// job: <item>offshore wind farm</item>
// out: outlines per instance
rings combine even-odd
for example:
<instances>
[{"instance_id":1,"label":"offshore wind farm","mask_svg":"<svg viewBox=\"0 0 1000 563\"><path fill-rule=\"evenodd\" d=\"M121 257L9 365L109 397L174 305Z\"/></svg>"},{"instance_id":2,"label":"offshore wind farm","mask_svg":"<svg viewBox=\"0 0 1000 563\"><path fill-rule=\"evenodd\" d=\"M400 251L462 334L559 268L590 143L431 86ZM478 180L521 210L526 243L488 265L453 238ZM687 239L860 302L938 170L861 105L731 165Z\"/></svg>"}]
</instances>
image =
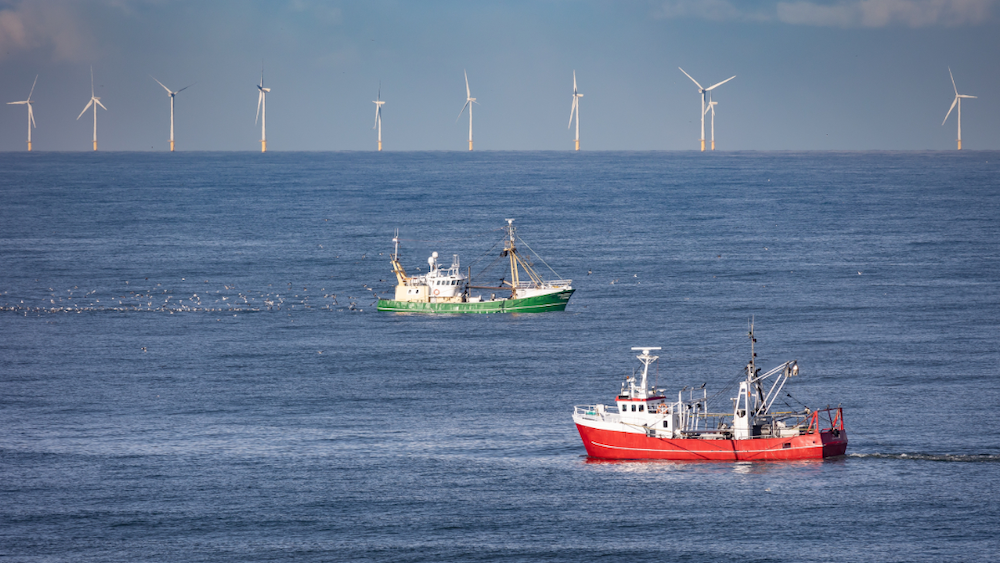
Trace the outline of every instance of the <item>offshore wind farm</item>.
<instances>
[{"instance_id":1,"label":"offshore wind farm","mask_svg":"<svg viewBox=\"0 0 1000 563\"><path fill-rule=\"evenodd\" d=\"M717 102L712 97L715 89L735 79L735 75L705 88L682 68L678 68L698 89L701 106L699 118L700 126L700 152L706 152L705 120L707 115L710 122L709 151L716 151L715 130L715 119ZM261 152L267 152L266 119L266 99L272 88L264 86L264 73L262 67L258 86L258 101L254 124L260 122L261 127L260 140ZM578 91L576 71L572 70L573 86L570 118L567 128L573 128L574 119L576 124L574 143L574 151L580 151L580 118L579 113L580 99L584 96ZM955 96L942 124L947 121L953 110L957 110L957 151L962 149L961 99L976 99L976 96L959 94L950 68L949 75ZM472 106L478 103L477 98L472 97L467 71L463 71L466 90L466 98L456 122L468 111L468 150L473 151L473 129ZM93 69L91 67L91 97L88 103L77 117L78 121L88 109L93 108L93 151L98 151L97 130L97 106L107 109L101 102L94 89ZM154 77L149 76L168 93L170 108L169 151L175 152L174 126L175 108L175 96L192 85L174 91ZM27 151L32 151L31 131L35 126L31 96L34 92L38 76L36 75L27 99L22 101L8 102L7 105L26 105L28 112L28 130ZM382 151L382 106L386 103L381 98L381 83L380 81L376 99L371 102L375 104L375 124L372 129L377 131L377 151Z\"/></svg>"},{"instance_id":2,"label":"offshore wind farm","mask_svg":"<svg viewBox=\"0 0 1000 563\"><path fill-rule=\"evenodd\" d=\"M796 3L794 19L787 2L768 0L741 5L721 0L729 9L710 19L707 6L688 0L610 7L595 0L582 0L563 13L551 4L479 6L448 10L437 0L416 7L375 0L365 10L356 5L307 1L247 8L226 0L196 7L191 0L51 3L12 0L0 7L0 28L24 32L0 34L0 100L23 102L34 77L32 151L69 151L93 147L93 115L87 128L73 124L93 65L95 96L112 111L97 107L100 150L169 150L169 124L159 88L151 88L149 74L172 91L198 82L174 97L174 151L305 150L377 150L378 127L373 128L370 86L381 83L392 117L383 137L383 151L468 150L468 128L455 125L456 113L472 98L474 150L575 150L640 150L669 151L711 149L714 130L716 150L955 150L957 143L955 115L939 126L956 94L947 72L950 66L961 95L977 95L977 100L962 99L962 150L1000 148L1000 80L982 54L1000 49L1000 5L996 1L900 0L875 14L876 1L845 0L823 11L814 0ZM0 115L0 152L25 150L25 108L10 105ZM575 114L567 136L565 107L574 70L584 117ZM710 91L693 107L689 81L680 66L706 88L735 74L740 77ZM267 111L271 127L248 119L264 110L259 87L280 89ZM891 103L871 104L871 91L892 92ZM953 38L946 42L919 36L934 32ZM503 33L486 22L505 16ZM245 89L253 80L258 103ZM246 28L230 17L236 12L246 21ZM262 59L266 66L263 85L259 78Z\"/></svg>"}]
</instances>

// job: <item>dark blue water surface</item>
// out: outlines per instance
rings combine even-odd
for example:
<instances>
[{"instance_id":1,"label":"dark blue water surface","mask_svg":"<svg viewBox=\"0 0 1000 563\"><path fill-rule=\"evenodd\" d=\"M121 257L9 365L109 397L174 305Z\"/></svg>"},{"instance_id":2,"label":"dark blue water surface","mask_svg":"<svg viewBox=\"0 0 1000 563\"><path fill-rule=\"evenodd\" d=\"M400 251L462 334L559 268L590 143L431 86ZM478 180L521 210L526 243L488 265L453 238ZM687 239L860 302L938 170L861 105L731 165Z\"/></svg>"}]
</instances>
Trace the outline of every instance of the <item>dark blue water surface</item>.
<instances>
[{"instance_id":1,"label":"dark blue water surface","mask_svg":"<svg viewBox=\"0 0 1000 563\"><path fill-rule=\"evenodd\" d=\"M958 153L540 153L0 154L0 560L27 561L986 561L1000 554L1000 152ZM658 382L671 389L706 383L718 409L729 409L728 385L749 357L745 326L755 317L761 365L797 359L803 374L790 383L788 405L843 405L850 439L849 456L820 462L766 463L589 462L570 418L573 405L609 401L634 363L630 346L663 346ZM509 216L526 242L578 289L565 312L536 315L426 316L376 313L373 295L393 288L388 258L394 229L399 228L405 265L415 271L433 250L479 270Z\"/></svg>"}]
</instances>

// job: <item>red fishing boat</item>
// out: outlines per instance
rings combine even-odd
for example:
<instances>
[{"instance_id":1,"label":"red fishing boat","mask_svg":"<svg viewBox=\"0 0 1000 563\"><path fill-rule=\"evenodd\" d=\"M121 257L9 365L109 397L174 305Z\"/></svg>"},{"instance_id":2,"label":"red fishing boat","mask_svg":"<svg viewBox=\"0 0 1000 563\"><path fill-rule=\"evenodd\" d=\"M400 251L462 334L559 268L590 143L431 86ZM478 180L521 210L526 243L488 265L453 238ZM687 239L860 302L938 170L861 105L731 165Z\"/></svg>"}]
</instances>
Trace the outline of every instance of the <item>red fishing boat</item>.
<instances>
[{"instance_id":1,"label":"red fishing boat","mask_svg":"<svg viewBox=\"0 0 1000 563\"><path fill-rule=\"evenodd\" d=\"M812 410L807 407L800 411L771 411L789 378L798 376L797 360L788 361L762 374L755 364L753 325L750 326L751 358L732 404L732 412L722 413L709 411L706 386L679 390L676 401L668 400L665 390L651 385L649 368L659 357L649 353L660 347L635 347L631 350L640 351L641 373L625 378L614 405L596 405L576 406L573 417L588 454L592 458L622 460L651 459L674 460L759 461L816 459L844 455L848 444L841 407Z\"/></svg>"}]
</instances>

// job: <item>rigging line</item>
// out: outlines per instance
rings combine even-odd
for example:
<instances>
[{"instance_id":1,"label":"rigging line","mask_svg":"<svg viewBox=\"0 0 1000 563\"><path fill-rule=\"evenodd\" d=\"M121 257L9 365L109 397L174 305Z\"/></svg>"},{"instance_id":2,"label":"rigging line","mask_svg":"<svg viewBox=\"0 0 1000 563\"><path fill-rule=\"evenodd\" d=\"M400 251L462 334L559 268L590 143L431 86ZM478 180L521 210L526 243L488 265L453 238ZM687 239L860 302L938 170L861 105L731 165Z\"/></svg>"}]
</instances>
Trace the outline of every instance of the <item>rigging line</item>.
<instances>
[{"instance_id":1,"label":"rigging line","mask_svg":"<svg viewBox=\"0 0 1000 563\"><path fill-rule=\"evenodd\" d=\"M549 269L557 278L561 279L561 276L550 267L540 255L536 252L518 235L518 240L526 246L542 263L546 265Z\"/></svg>"},{"instance_id":2,"label":"rigging line","mask_svg":"<svg viewBox=\"0 0 1000 563\"><path fill-rule=\"evenodd\" d=\"M499 260L501 260L502 256L497 256L499 257L495 258L493 262L488 265L476 275L476 278L479 278L484 275L485 272L489 270L496 265Z\"/></svg>"},{"instance_id":3,"label":"rigging line","mask_svg":"<svg viewBox=\"0 0 1000 563\"><path fill-rule=\"evenodd\" d=\"M709 400L714 400L728 391L733 388L740 378L744 376L744 374L741 369L740 373L727 383L720 391L716 393L712 396L707 399Z\"/></svg>"},{"instance_id":4,"label":"rigging line","mask_svg":"<svg viewBox=\"0 0 1000 563\"><path fill-rule=\"evenodd\" d=\"M470 268L474 265L478 264L480 262L491 253L496 246L503 241L497 241L491 247L468 266Z\"/></svg>"}]
</instances>

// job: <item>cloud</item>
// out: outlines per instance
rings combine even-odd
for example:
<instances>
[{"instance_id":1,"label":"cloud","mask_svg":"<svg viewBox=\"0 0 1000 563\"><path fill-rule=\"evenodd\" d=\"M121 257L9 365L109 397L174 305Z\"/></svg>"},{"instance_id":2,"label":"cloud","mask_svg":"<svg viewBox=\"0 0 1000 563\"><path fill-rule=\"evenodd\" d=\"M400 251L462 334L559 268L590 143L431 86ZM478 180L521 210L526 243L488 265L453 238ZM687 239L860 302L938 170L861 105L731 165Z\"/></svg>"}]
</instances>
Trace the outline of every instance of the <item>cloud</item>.
<instances>
[{"instance_id":1,"label":"cloud","mask_svg":"<svg viewBox=\"0 0 1000 563\"><path fill-rule=\"evenodd\" d=\"M686 18L694 18L715 21L737 20L739 21L776 19L772 16L769 16L767 11L748 10L746 4L736 4L729 0L669 0L662 3L653 12L654 17L665 19Z\"/></svg>"},{"instance_id":2,"label":"cloud","mask_svg":"<svg viewBox=\"0 0 1000 563\"><path fill-rule=\"evenodd\" d=\"M725 0L669 0L658 5L652 15L663 19L694 18L715 21L773 21L787 24L826 27L857 28L906 27L917 28L938 26L951 27L982 24L992 20L993 7L999 0L809 0L754 3Z\"/></svg>"},{"instance_id":3,"label":"cloud","mask_svg":"<svg viewBox=\"0 0 1000 563\"><path fill-rule=\"evenodd\" d=\"M76 61L89 59L95 51L94 43L89 33L84 32L79 25L80 18L71 3L40 0L24 0L19 2L7 2L0 5L0 59L27 52L41 51L54 61Z\"/></svg>"},{"instance_id":4,"label":"cloud","mask_svg":"<svg viewBox=\"0 0 1000 563\"><path fill-rule=\"evenodd\" d=\"M846 2L825 3L809 2L780 2L777 6L778 20L788 24L833 27L856 27L877 28L893 26L916 28L939 26L951 27L980 24L990 19L993 0L862 0Z\"/></svg>"}]
</instances>

